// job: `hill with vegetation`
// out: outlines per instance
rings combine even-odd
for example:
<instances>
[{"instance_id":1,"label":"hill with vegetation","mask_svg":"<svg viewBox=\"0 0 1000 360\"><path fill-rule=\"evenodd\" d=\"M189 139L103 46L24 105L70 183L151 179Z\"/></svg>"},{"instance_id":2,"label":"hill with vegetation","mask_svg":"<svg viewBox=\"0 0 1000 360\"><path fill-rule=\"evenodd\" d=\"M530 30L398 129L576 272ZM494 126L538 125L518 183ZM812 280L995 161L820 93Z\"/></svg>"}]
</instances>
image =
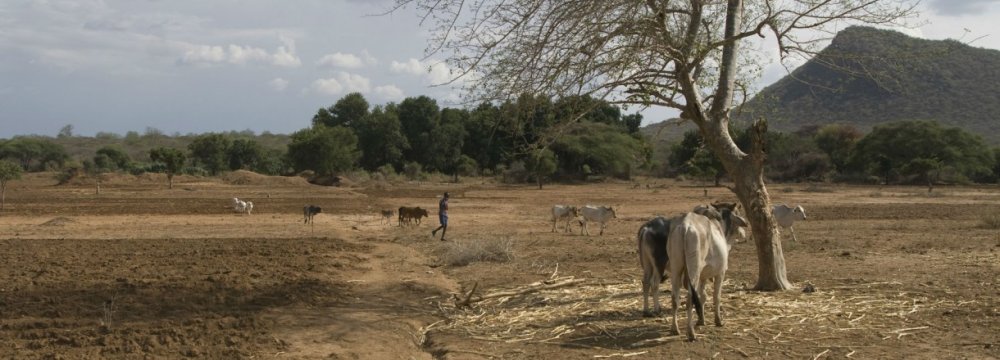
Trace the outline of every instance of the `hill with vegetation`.
<instances>
[{"instance_id":1,"label":"hill with vegetation","mask_svg":"<svg viewBox=\"0 0 1000 360\"><path fill-rule=\"evenodd\" d=\"M926 40L910 37L898 32L864 27L850 27L840 32L826 49L789 75L764 89L735 114L735 119L744 121L764 116L772 129L790 132L806 127L835 123L852 125L865 132L870 131L875 125L898 121L929 120L948 126L958 127L983 136L987 143L1000 144L1000 51L973 47L955 40Z\"/></svg>"}]
</instances>

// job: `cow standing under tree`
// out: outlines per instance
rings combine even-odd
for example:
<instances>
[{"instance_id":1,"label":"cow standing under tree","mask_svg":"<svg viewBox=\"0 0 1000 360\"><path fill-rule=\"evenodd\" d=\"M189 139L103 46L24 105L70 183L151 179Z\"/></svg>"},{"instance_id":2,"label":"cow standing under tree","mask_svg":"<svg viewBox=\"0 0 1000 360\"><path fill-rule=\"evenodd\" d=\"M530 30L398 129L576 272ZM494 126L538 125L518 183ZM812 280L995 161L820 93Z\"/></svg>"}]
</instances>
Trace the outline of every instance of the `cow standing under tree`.
<instances>
[{"instance_id":1,"label":"cow standing under tree","mask_svg":"<svg viewBox=\"0 0 1000 360\"><path fill-rule=\"evenodd\" d=\"M704 325L704 311L705 289L708 280L713 280L714 290L713 295L716 326L722 326L721 309L721 291L728 265L728 254L735 240L739 235L738 228L748 226L746 220L727 209L719 211L705 207L694 212L681 215L670 220L673 226L669 231L666 254L675 254L669 261L673 318L672 327L675 333L680 334L677 324L678 298L682 284L687 284L689 296L687 315L688 322L687 331L688 340L695 340L694 326L692 310L696 310L698 314L698 325Z\"/></svg>"}]
</instances>

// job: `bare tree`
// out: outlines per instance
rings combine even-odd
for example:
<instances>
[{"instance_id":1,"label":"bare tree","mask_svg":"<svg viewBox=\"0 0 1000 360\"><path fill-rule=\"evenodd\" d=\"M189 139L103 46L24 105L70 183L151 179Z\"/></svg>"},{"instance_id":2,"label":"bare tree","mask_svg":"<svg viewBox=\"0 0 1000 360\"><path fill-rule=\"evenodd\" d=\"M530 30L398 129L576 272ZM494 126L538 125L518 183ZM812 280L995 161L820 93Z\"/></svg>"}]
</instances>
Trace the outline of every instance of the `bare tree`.
<instances>
[{"instance_id":1,"label":"bare tree","mask_svg":"<svg viewBox=\"0 0 1000 360\"><path fill-rule=\"evenodd\" d=\"M745 6L742 0L426 0L397 0L396 9L412 5L422 17L422 25L430 26L432 35L427 51L428 58L442 55L455 71L453 84L462 84L471 101L498 101L524 93L558 96L586 94L620 104L669 107L679 110L682 118L696 123L707 145L721 161L735 184L734 190L746 210L756 242L759 268L756 290L780 290L792 287L787 279L781 244L770 212L769 197L763 176L765 120L756 120L752 126L753 147L747 153L738 148L729 134L730 113L736 102L745 100L752 80L759 72L759 59L739 47L742 40L754 37L774 37L781 56L810 56L844 24L899 25L913 15L915 4L905 0L761 0ZM559 136L557 127L550 136Z\"/></svg>"}]
</instances>

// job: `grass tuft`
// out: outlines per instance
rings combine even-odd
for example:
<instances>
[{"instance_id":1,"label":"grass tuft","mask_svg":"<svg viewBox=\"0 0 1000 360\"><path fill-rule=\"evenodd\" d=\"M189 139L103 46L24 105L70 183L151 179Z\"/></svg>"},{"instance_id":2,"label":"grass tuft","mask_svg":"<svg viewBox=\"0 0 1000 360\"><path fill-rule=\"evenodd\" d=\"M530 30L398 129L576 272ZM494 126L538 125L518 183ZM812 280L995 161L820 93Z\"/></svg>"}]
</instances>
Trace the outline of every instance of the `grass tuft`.
<instances>
[{"instance_id":1,"label":"grass tuft","mask_svg":"<svg viewBox=\"0 0 1000 360\"><path fill-rule=\"evenodd\" d=\"M513 245L514 241L509 237L500 237L475 240L467 240L445 243L442 248L440 258L444 264L452 266L463 266L468 265L474 262L506 262L511 261L514 257Z\"/></svg>"}]
</instances>

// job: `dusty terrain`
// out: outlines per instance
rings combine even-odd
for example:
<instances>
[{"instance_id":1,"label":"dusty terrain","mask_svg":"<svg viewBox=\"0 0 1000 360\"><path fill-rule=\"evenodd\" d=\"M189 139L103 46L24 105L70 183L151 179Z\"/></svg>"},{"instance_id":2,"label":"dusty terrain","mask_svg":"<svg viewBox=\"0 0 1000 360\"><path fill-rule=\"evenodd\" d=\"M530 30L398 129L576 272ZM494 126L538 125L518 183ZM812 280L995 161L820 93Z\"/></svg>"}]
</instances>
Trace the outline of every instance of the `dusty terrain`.
<instances>
[{"instance_id":1,"label":"dusty terrain","mask_svg":"<svg viewBox=\"0 0 1000 360\"><path fill-rule=\"evenodd\" d=\"M983 217L1000 215L1000 187L943 187L928 195L925 188L786 185L771 185L773 201L803 204L810 218L796 225L797 242L783 242L789 277L797 289L778 293L752 292L758 265L750 242L735 245L722 301L725 327L700 326L696 343L668 331L668 317L642 318L634 237L639 224L656 214L671 215L713 200L735 198L724 188L710 188L669 180L643 180L636 190L631 183L507 187L474 179L458 183L379 183L337 188L310 185L301 180L240 173L219 178L177 177L172 191L158 175L108 177L99 196L86 180L57 187L49 174L32 174L10 184L0 221L0 358L291 358L397 359L566 358L1000 358L1000 229L982 224ZM621 205L620 211L603 236L551 231L547 210L556 203ZM376 212L405 205L435 208L440 192L452 192L450 242L433 240L428 232L438 224L433 214L419 226L384 225ZM445 253L473 243L508 243L513 257L508 261L450 265ZM468 308L456 308L452 296L478 286L473 299L547 280L573 284L516 296L485 298ZM226 206L234 195L255 202L253 215L233 214ZM324 207L313 226L302 224L301 208L308 203ZM816 292L800 291L811 284Z\"/></svg>"}]
</instances>

